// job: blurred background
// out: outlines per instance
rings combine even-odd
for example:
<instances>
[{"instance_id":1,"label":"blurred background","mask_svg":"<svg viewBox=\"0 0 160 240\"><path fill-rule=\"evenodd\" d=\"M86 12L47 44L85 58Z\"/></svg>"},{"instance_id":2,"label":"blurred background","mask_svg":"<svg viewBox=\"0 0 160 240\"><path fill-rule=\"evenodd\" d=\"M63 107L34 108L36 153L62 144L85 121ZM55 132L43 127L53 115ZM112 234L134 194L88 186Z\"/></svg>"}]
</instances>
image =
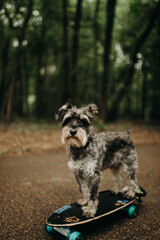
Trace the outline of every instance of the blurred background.
<instances>
[{"instance_id":1,"label":"blurred background","mask_svg":"<svg viewBox=\"0 0 160 240\"><path fill-rule=\"evenodd\" d=\"M67 168L65 147L61 142L60 122L54 122L54 114L66 101L79 107L91 103L96 103L100 112L95 119L95 131L121 131L130 129L131 135L136 146L139 158L138 182L148 193L140 212L140 217L131 222L121 218L113 222L111 219L96 224L94 234L92 225L90 231L87 225L85 239L128 239L150 239L159 240L159 214L158 210L160 195L159 181L160 117L160 0L0 0L0 171L0 200L1 224L0 239L52 239L44 230L44 223L50 211L71 202L77 200L78 189L71 172ZM103 178L102 190L110 188L112 182L110 174ZM60 239L58 235L53 239Z\"/></svg>"},{"instance_id":2,"label":"blurred background","mask_svg":"<svg viewBox=\"0 0 160 240\"><path fill-rule=\"evenodd\" d=\"M59 0L0 0L0 116L1 120L11 121L17 118L33 119L53 119L55 111L65 103L69 102L78 106L84 105L88 103L95 103L99 106L100 118L105 122L114 121L121 118L138 119L157 122L160 120L160 1L155 0Z\"/></svg>"}]
</instances>

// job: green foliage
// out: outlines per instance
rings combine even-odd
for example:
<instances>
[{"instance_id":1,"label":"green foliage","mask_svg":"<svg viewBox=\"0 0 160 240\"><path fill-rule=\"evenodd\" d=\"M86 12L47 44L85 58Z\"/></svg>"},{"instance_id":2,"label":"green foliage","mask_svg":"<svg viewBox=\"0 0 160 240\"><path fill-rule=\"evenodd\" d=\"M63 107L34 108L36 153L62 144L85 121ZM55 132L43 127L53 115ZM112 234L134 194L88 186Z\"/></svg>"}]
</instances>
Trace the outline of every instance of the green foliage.
<instances>
[{"instance_id":1,"label":"green foliage","mask_svg":"<svg viewBox=\"0 0 160 240\"><path fill-rule=\"evenodd\" d=\"M69 74L69 82L65 83L64 72L64 26L63 19L64 15L63 0L58 1L54 0L33 0L33 6L32 15L27 26L25 37L22 43L21 56L21 61L18 70L13 101L13 108L12 112L14 116L26 116L24 117L36 116L39 118L50 118L58 108L64 103L62 97L63 93L62 89L71 89L72 61L73 36L77 1L68 0L67 13L68 52L66 53L68 62ZM160 29L159 31L160 17L156 22L152 30L137 56L138 60L134 67L134 76L128 92L125 93L125 97L121 102L120 107L117 111L118 117L126 117L160 120L160 74L159 70L160 62ZM122 0L117 2L114 24L113 39L112 46L109 82L109 98L107 102L109 110L112 110L114 100L120 90L123 86L123 80L128 70L132 63L132 54L138 38L144 31L150 19L150 13L154 7L159 2L156 0ZM103 68L104 40L104 34L106 26L106 0L100 0L99 10L97 20L98 35L96 41L94 38L94 16L96 1L87 0L83 2L81 25L79 40L78 65L76 70L77 82L76 101L79 106L92 102L99 104L100 93ZM9 93L13 71L13 68L16 51L19 46L19 36L26 14L29 0L24 0L10 1L6 0L1 2L0 19L0 87L1 100L0 105L1 116L6 116ZM105 126L101 120L97 118L96 122L99 129L104 130ZM96 49L96 70L94 64L95 56L95 47ZM70 95L67 100L72 102Z\"/></svg>"},{"instance_id":2,"label":"green foliage","mask_svg":"<svg viewBox=\"0 0 160 240\"><path fill-rule=\"evenodd\" d=\"M105 124L103 120L97 117L96 118L95 116L94 121L97 131L101 131L99 132L104 131L108 129L106 124Z\"/></svg>"}]
</instances>

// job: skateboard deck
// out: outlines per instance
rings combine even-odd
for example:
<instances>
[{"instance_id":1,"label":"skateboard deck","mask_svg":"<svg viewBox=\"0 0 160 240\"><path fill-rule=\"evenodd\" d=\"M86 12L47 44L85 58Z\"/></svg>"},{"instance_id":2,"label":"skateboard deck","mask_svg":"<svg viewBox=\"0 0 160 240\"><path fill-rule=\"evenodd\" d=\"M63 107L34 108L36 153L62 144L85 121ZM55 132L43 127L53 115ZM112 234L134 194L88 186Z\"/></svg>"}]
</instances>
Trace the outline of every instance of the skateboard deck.
<instances>
[{"instance_id":1,"label":"skateboard deck","mask_svg":"<svg viewBox=\"0 0 160 240\"><path fill-rule=\"evenodd\" d=\"M87 218L83 215L83 211L85 208L85 206L81 206L76 203L72 203L68 205L66 205L56 210L50 215L46 221L45 226L46 226L46 230L51 233L55 230L61 233L66 236L68 236L67 239L78 239L82 239L82 235L78 235L77 238L75 233L75 238L74 237L73 235L72 238L68 237L72 234L74 233L67 227L72 227L78 225L87 223L93 221L110 214L120 210L126 210L126 213L127 211L129 217L137 217L137 213L136 206L131 205L136 201L141 202L142 200L141 198L145 196L146 194L145 190L140 187L137 190L137 192L134 198L128 198L125 194L126 190L127 192L127 187L125 187L116 195L111 191L110 190L104 191L99 193L99 199L98 197L99 202L98 207L96 214L93 218Z\"/></svg>"}]
</instances>

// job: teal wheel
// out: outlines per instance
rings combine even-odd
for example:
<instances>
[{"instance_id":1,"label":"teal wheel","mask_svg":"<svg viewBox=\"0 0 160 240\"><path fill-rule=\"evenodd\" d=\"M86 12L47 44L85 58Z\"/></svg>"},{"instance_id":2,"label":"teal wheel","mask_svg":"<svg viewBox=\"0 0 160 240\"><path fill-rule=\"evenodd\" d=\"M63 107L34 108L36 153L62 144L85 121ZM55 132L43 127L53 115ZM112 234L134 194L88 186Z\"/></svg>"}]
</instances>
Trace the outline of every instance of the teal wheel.
<instances>
[{"instance_id":1,"label":"teal wheel","mask_svg":"<svg viewBox=\"0 0 160 240\"><path fill-rule=\"evenodd\" d=\"M50 226L48 226L45 222L45 227L46 231L50 234L54 234L52 233L56 232L54 228Z\"/></svg>"},{"instance_id":2,"label":"teal wheel","mask_svg":"<svg viewBox=\"0 0 160 240\"><path fill-rule=\"evenodd\" d=\"M127 211L128 217L133 218L137 217L138 213L137 208L136 206L131 206L127 208Z\"/></svg>"},{"instance_id":3,"label":"teal wheel","mask_svg":"<svg viewBox=\"0 0 160 240\"><path fill-rule=\"evenodd\" d=\"M69 232L67 236L67 240L83 240L83 235L80 233L76 231L73 231Z\"/></svg>"}]
</instances>

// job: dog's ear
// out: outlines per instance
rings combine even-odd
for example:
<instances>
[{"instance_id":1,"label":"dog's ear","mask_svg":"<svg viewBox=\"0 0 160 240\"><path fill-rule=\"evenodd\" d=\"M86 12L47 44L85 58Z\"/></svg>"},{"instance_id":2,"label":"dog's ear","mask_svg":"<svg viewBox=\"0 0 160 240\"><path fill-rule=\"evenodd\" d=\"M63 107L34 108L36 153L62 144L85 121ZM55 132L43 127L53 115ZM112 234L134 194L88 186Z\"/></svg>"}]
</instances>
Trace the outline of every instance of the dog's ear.
<instances>
[{"instance_id":1,"label":"dog's ear","mask_svg":"<svg viewBox=\"0 0 160 240\"><path fill-rule=\"evenodd\" d=\"M85 107L86 112L85 110L86 116L87 114L89 118L93 118L94 114L98 113L98 107L94 104L90 104Z\"/></svg>"},{"instance_id":2,"label":"dog's ear","mask_svg":"<svg viewBox=\"0 0 160 240\"><path fill-rule=\"evenodd\" d=\"M55 114L55 119L58 120L60 116L61 117L63 118L65 114L66 114L68 110L73 108L73 105L68 103L67 103L61 107Z\"/></svg>"},{"instance_id":3,"label":"dog's ear","mask_svg":"<svg viewBox=\"0 0 160 240\"><path fill-rule=\"evenodd\" d=\"M99 113L98 112L98 107L94 104L89 104L88 106L88 110L93 114Z\"/></svg>"}]
</instances>

